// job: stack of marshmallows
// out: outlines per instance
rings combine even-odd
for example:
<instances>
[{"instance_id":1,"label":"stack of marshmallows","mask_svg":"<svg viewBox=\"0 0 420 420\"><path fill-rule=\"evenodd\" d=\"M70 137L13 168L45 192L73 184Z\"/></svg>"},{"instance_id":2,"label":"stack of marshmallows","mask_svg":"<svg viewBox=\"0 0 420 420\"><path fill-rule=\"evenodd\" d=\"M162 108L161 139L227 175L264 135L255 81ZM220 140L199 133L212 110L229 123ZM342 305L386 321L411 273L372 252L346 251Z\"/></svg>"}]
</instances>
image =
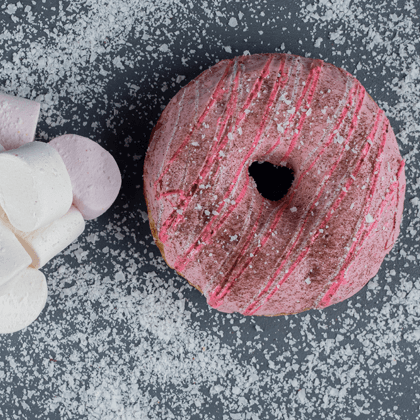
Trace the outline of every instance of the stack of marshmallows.
<instances>
[{"instance_id":1,"label":"stack of marshmallows","mask_svg":"<svg viewBox=\"0 0 420 420\"><path fill-rule=\"evenodd\" d=\"M33 141L40 109L39 103L6 95L0 93L0 333L11 333L26 327L36 319L44 307L47 299L47 285L45 276L38 270L71 243L83 232L86 220L94 219L106 211L117 197L121 184L121 174L113 157L98 144L86 138L75 135L64 135L46 143Z\"/></svg>"}]
</instances>

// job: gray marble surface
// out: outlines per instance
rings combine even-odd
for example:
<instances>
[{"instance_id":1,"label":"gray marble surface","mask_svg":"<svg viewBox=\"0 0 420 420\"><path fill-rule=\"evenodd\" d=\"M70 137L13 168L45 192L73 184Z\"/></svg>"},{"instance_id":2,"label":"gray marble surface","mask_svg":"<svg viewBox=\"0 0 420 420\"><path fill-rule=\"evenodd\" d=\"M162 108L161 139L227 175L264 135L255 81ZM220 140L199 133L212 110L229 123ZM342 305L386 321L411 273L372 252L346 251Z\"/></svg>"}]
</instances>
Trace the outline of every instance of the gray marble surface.
<instances>
[{"instance_id":1,"label":"gray marble surface","mask_svg":"<svg viewBox=\"0 0 420 420\"><path fill-rule=\"evenodd\" d=\"M92 138L113 153L123 173L123 189L114 206L96 221L89 222L83 236L43 268L48 280L49 296L46 308L34 324L19 333L0 336L0 419L237 419L241 420L286 419L415 419L420 411L419 355L420 347L419 210L418 190L420 186L418 139L420 128L420 43L418 2L412 1L342 0L286 1L88 0L41 1L13 0L0 4L0 90L42 102L42 110L36 137L43 142L68 132ZM150 133L162 110L180 88L218 60L243 54L278 51L325 59L355 75L388 115L407 163L406 205L400 238L376 277L352 299L326 309L288 317L266 318L222 314L208 307L203 297L166 266L151 238L142 189L142 167Z\"/></svg>"}]
</instances>

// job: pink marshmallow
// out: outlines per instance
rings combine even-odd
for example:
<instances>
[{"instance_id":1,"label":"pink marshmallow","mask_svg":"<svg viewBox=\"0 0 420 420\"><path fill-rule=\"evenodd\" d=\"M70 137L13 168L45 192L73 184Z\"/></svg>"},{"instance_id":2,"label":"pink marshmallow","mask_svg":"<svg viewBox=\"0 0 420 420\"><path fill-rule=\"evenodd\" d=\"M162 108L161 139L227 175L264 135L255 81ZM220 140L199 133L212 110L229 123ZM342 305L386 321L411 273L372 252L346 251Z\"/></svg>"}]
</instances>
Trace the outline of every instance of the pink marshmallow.
<instances>
[{"instance_id":1,"label":"pink marshmallow","mask_svg":"<svg viewBox=\"0 0 420 420\"><path fill-rule=\"evenodd\" d=\"M94 141L77 135L63 135L49 142L49 144L56 149L61 156L69 173L73 190L73 204L81 213L85 220L93 219L101 215L110 207L117 197L121 186L121 175L117 163L111 154Z\"/></svg>"},{"instance_id":2,"label":"pink marshmallow","mask_svg":"<svg viewBox=\"0 0 420 420\"><path fill-rule=\"evenodd\" d=\"M0 146L3 146L5 150L9 150L16 149L26 143L32 142L34 138L40 110L40 104L37 102L0 93Z\"/></svg>"}]
</instances>

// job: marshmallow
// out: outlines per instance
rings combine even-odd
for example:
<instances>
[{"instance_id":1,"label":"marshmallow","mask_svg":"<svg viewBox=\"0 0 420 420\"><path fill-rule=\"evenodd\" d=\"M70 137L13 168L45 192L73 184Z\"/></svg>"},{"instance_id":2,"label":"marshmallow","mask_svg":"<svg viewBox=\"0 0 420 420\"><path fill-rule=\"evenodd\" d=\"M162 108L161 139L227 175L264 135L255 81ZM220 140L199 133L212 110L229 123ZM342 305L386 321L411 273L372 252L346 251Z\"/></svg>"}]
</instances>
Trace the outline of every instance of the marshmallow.
<instances>
[{"instance_id":1,"label":"marshmallow","mask_svg":"<svg viewBox=\"0 0 420 420\"><path fill-rule=\"evenodd\" d=\"M10 290L13 285L13 281L16 277L17 275L13 277L8 281L2 285L0 285L0 296L4 295L5 294ZM26 268L18 273L16 274L19 274L23 272L27 267Z\"/></svg>"},{"instance_id":2,"label":"marshmallow","mask_svg":"<svg viewBox=\"0 0 420 420\"><path fill-rule=\"evenodd\" d=\"M38 270L31 268L27 268L15 277L4 287L0 291L0 334L12 333L21 330L33 322L39 315L45 306L48 293L46 280L44 275Z\"/></svg>"},{"instance_id":3,"label":"marshmallow","mask_svg":"<svg viewBox=\"0 0 420 420\"><path fill-rule=\"evenodd\" d=\"M78 209L86 220L94 219L104 213L112 204L118 195L121 185L121 175L117 164L112 155L95 142L87 138L75 135L63 135L51 141L49 144L59 152L66 166L70 176L73 189L73 203Z\"/></svg>"},{"instance_id":4,"label":"marshmallow","mask_svg":"<svg viewBox=\"0 0 420 420\"><path fill-rule=\"evenodd\" d=\"M71 181L65 165L59 154L53 147L41 142L33 142L24 145L18 149L0 153L0 205L4 210L12 226L23 232L30 232L47 225L66 214L70 207L73 199Z\"/></svg>"},{"instance_id":5,"label":"marshmallow","mask_svg":"<svg viewBox=\"0 0 420 420\"><path fill-rule=\"evenodd\" d=\"M32 260L29 254L25 250L13 233L6 227L0 224L0 286L4 285L23 270L25 269L31 264Z\"/></svg>"},{"instance_id":6,"label":"marshmallow","mask_svg":"<svg viewBox=\"0 0 420 420\"><path fill-rule=\"evenodd\" d=\"M74 241L84 230L85 226L85 222L80 212L72 205L70 209L62 218L56 220L46 227L40 228L32 232L23 232L16 229L10 224L4 211L0 208L0 224L10 229L15 235L32 259L31 267L38 269L42 267L52 258L59 253Z\"/></svg>"},{"instance_id":7,"label":"marshmallow","mask_svg":"<svg viewBox=\"0 0 420 420\"><path fill-rule=\"evenodd\" d=\"M7 150L15 149L34 140L36 128L40 110L40 104L37 102L0 93L0 144Z\"/></svg>"}]
</instances>

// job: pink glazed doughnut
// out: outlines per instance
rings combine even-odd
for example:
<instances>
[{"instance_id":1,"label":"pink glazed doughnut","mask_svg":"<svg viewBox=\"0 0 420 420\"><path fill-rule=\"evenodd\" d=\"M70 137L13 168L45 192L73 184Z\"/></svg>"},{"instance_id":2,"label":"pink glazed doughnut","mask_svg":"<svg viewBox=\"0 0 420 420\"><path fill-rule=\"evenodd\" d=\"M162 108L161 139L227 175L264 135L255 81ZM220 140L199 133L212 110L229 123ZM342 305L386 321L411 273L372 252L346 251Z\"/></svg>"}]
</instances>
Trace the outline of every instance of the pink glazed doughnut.
<instances>
[{"instance_id":1,"label":"pink glazed doughnut","mask_svg":"<svg viewBox=\"0 0 420 420\"><path fill-rule=\"evenodd\" d=\"M403 209L405 182L404 166L393 131L385 114L366 92L361 83L344 70L322 61L285 54L260 54L225 60L207 70L178 92L163 112L152 134L144 168L144 186L151 228L156 242L168 264L204 294L209 305L223 312L270 316L296 313L315 308L323 308L346 299L360 290L377 272L386 254L390 251L398 236ZM290 168L295 176L286 196L276 202L263 198L249 172L250 165L257 161Z\"/></svg>"}]
</instances>

